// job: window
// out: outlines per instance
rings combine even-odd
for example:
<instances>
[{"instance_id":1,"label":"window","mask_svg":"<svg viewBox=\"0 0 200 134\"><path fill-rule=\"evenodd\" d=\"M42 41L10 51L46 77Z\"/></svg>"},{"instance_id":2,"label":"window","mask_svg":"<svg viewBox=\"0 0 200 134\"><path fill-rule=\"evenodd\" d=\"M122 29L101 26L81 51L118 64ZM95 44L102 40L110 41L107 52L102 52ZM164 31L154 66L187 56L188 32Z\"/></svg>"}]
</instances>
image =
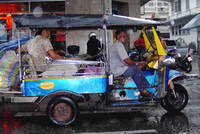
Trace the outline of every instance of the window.
<instances>
[{"instance_id":1,"label":"window","mask_svg":"<svg viewBox=\"0 0 200 134\"><path fill-rule=\"evenodd\" d=\"M164 11L164 8L162 7L157 9L159 10L157 11Z\"/></svg>"},{"instance_id":2,"label":"window","mask_svg":"<svg viewBox=\"0 0 200 134\"><path fill-rule=\"evenodd\" d=\"M179 34L179 35L183 34L181 32L181 25L178 26Z\"/></svg>"},{"instance_id":3,"label":"window","mask_svg":"<svg viewBox=\"0 0 200 134\"><path fill-rule=\"evenodd\" d=\"M198 7L200 7L200 0L196 0L197 6Z\"/></svg>"},{"instance_id":4,"label":"window","mask_svg":"<svg viewBox=\"0 0 200 134\"><path fill-rule=\"evenodd\" d=\"M168 6L170 5L166 2L164 2L164 6Z\"/></svg>"},{"instance_id":5,"label":"window","mask_svg":"<svg viewBox=\"0 0 200 134\"><path fill-rule=\"evenodd\" d=\"M10 14L14 13L12 14L19 13L28 13L28 7L29 7L28 3L22 2L18 2L20 3L0 3L0 13L3 14L7 14L12 13Z\"/></svg>"},{"instance_id":6,"label":"window","mask_svg":"<svg viewBox=\"0 0 200 134\"><path fill-rule=\"evenodd\" d=\"M175 1L174 6L174 11L177 12L178 12L178 3L179 2Z\"/></svg>"},{"instance_id":7,"label":"window","mask_svg":"<svg viewBox=\"0 0 200 134\"><path fill-rule=\"evenodd\" d=\"M190 5L189 4L189 0L186 0L186 9L189 9Z\"/></svg>"},{"instance_id":8,"label":"window","mask_svg":"<svg viewBox=\"0 0 200 134\"><path fill-rule=\"evenodd\" d=\"M158 1L157 6L162 6L162 4L163 3L159 2Z\"/></svg>"},{"instance_id":9,"label":"window","mask_svg":"<svg viewBox=\"0 0 200 134\"><path fill-rule=\"evenodd\" d=\"M154 3L153 2L149 2L148 6L151 7L155 6L154 5Z\"/></svg>"},{"instance_id":10,"label":"window","mask_svg":"<svg viewBox=\"0 0 200 134\"><path fill-rule=\"evenodd\" d=\"M181 10L181 0L176 0L174 3L174 11L176 12L180 12Z\"/></svg>"},{"instance_id":11,"label":"window","mask_svg":"<svg viewBox=\"0 0 200 134\"><path fill-rule=\"evenodd\" d=\"M178 11L181 11L181 0L178 0Z\"/></svg>"},{"instance_id":12,"label":"window","mask_svg":"<svg viewBox=\"0 0 200 134\"><path fill-rule=\"evenodd\" d=\"M37 7L41 8L44 12L48 13L59 12L64 13L65 11L65 2L59 1L61 2L35 2L31 3L31 11L35 11L33 10L37 8Z\"/></svg>"},{"instance_id":13,"label":"window","mask_svg":"<svg viewBox=\"0 0 200 134\"><path fill-rule=\"evenodd\" d=\"M181 30L183 35L185 35L185 30ZM184 25L186 24L182 24L182 28Z\"/></svg>"},{"instance_id":14,"label":"window","mask_svg":"<svg viewBox=\"0 0 200 134\"><path fill-rule=\"evenodd\" d=\"M120 15L129 16L129 13L128 10L129 12L128 3L124 2L112 1L112 10L113 14Z\"/></svg>"},{"instance_id":15,"label":"window","mask_svg":"<svg viewBox=\"0 0 200 134\"><path fill-rule=\"evenodd\" d=\"M187 30L187 34L190 34L190 30Z\"/></svg>"},{"instance_id":16,"label":"window","mask_svg":"<svg viewBox=\"0 0 200 134\"><path fill-rule=\"evenodd\" d=\"M185 35L185 30L182 30L182 34Z\"/></svg>"},{"instance_id":17,"label":"window","mask_svg":"<svg viewBox=\"0 0 200 134\"><path fill-rule=\"evenodd\" d=\"M178 35L178 26L175 26L175 35Z\"/></svg>"},{"instance_id":18,"label":"window","mask_svg":"<svg viewBox=\"0 0 200 134\"><path fill-rule=\"evenodd\" d=\"M173 25L171 28L172 35L174 35L175 31L174 29L175 29Z\"/></svg>"}]
</instances>

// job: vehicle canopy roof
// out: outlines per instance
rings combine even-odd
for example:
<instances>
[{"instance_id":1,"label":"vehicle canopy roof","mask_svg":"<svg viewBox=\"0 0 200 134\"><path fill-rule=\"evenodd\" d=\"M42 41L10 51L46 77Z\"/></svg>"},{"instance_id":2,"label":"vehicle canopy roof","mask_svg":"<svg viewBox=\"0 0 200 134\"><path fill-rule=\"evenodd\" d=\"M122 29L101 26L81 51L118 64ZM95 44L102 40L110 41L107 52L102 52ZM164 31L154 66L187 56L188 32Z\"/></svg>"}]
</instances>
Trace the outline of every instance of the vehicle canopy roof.
<instances>
[{"instance_id":1,"label":"vehicle canopy roof","mask_svg":"<svg viewBox=\"0 0 200 134\"><path fill-rule=\"evenodd\" d=\"M71 15L67 14L63 15L53 15L43 14L43 15L39 17L35 16L32 14L25 14L23 15L15 15L14 14L13 19L17 27L21 27L38 28L55 28L74 29L91 29L102 28L103 25L106 25L108 29L125 28L130 28L134 27L141 28L145 26L151 26L158 25L161 23L157 21L144 19L131 17L115 15L101 15L103 14L85 15L77 14Z\"/></svg>"}]
</instances>

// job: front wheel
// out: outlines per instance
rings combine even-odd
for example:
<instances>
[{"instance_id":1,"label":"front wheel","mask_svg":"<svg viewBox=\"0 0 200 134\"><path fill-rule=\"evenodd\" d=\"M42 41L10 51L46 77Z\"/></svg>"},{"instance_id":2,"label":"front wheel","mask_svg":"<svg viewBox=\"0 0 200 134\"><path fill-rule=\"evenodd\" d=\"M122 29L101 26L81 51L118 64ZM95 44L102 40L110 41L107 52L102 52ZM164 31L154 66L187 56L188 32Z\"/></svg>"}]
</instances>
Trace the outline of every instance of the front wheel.
<instances>
[{"instance_id":1,"label":"front wheel","mask_svg":"<svg viewBox=\"0 0 200 134\"><path fill-rule=\"evenodd\" d=\"M169 112L178 112L185 108L186 104L187 105L189 97L188 98L188 94L186 90L182 85L178 84L174 84L174 93L172 89L169 89L166 95L161 101L161 106L166 110ZM175 91L175 96L174 94Z\"/></svg>"},{"instance_id":2,"label":"front wheel","mask_svg":"<svg viewBox=\"0 0 200 134\"><path fill-rule=\"evenodd\" d=\"M58 97L51 101L50 102L48 105L47 114L50 120L55 124L61 126L65 126L69 125L74 122L77 117L78 111L78 110L77 106L73 100L67 97L61 96L63 97Z\"/></svg>"}]
</instances>

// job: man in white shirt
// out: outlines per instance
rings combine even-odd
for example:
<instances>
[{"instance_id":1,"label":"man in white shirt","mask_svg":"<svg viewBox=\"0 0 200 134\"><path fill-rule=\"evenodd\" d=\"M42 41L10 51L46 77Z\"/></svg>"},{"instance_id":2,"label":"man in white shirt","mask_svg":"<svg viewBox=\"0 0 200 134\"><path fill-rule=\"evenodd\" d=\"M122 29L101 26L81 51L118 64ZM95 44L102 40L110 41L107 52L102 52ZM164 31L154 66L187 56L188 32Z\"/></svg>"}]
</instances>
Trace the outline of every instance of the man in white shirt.
<instances>
[{"instance_id":1,"label":"man in white shirt","mask_svg":"<svg viewBox=\"0 0 200 134\"><path fill-rule=\"evenodd\" d=\"M150 85L148 81L146 79L143 73L139 67L137 66L142 66L146 63L144 62L135 62L130 59L125 49L124 44L126 43L127 39L127 34L125 30L119 30L117 31L116 32L116 36L117 42L111 46L110 51L110 68L115 77L117 76L130 77L133 79L137 86L140 92L142 97L149 97L153 95L145 89L150 88Z\"/></svg>"},{"instance_id":2,"label":"man in white shirt","mask_svg":"<svg viewBox=\"0 0 200 134\"><path fill-rule=\"evenodd\" d=\"M22 47L22 51L27 52L33 57L34 62L36 66L36 70L38 73L46 71L48 64L45 58L47 56L49 56L54 59L65 59L65 57L63 56L58 55L53 49L52 45L49 39L50 33L51 32L47 29L41 29L36 33L36 37L34 39L30 40L24 45Z\"/></svg>"},{"instance_id":3,"label":"man in white shirt","mask_svg":"<svg viewBox=\"0 0 200 134\"><path fill-rule=\"evenodd\" d=\"M50 31L47 29L39 29L36 34L36 36L35 38L30 40L25 44L22 46L21 51L22 52L28 52L32 57L32 59L34 63L36 71L36 73L42 75L42 77L56 77L72 75L76 73L78 68L77 67L77 66L73 64L69 64L64 61L55 61L52 63L48 63L46 59L47 56L52 58L54 60L76 60L79 58L67 58L67 59L63 56L58 55L53 49L52 45L49 39L50 35ZM16 51L19 52L19 49Z\"/></svg>"}]
</instances>

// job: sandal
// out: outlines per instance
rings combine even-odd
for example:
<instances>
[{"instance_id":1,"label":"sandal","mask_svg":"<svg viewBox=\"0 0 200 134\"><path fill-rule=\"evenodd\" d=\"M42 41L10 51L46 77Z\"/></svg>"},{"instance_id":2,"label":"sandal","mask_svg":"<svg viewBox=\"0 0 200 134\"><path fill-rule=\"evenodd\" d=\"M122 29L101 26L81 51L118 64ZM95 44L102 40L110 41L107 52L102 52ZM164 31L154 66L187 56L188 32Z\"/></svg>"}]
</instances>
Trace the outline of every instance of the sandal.
<instances>
[{"instance_id":1,"label":"sandal","mask_svg":"<svg viewBox=\"0 0 200 134\"><path fill-rule=\"evenodd\" d=\"M139 100L142 101L147 101L152 99L153 98L153 94L152 94L146 90L145 90L141 92L140 91L140 95Z\"/></svg>"},{"instance_id":2,"label":"sandal","mask_svg":"<svg viewBox=\"0 0 200 134\"><path fill-rule=\"evenodd\" d=\"M149 92L150 91L145 90L141 92L140 91L140 95L144 97L152 97L154 95Z\"/></svg>"}]
</instances>

